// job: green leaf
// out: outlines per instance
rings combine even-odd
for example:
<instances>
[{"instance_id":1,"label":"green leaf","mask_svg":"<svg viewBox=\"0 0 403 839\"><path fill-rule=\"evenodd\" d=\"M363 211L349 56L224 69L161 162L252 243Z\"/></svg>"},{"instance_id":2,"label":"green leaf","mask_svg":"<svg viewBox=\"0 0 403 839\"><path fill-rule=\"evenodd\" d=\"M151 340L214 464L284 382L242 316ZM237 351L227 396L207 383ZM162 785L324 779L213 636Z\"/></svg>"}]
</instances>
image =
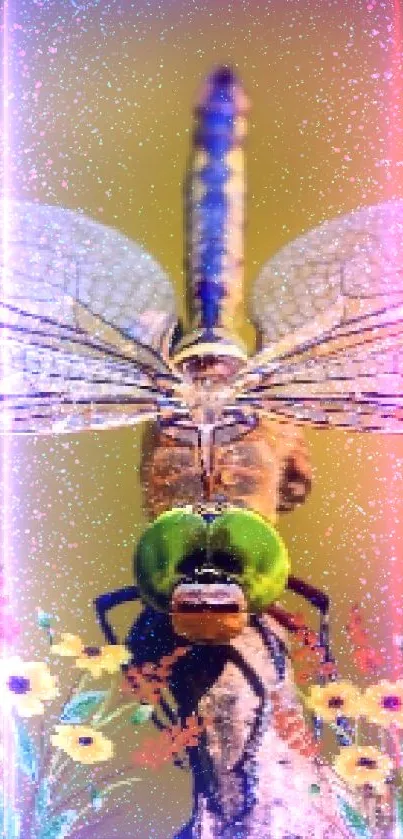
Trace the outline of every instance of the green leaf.
<instances>
[{"instance_id":1,"label":"green leaf","mask_svg":"<svg viewBox=\"0 0 403 839\"><path fill-rule=\"evenodd\" d=\"M95 787L91 787L89 791L90 798L92 806L95 811L101 811L103 804L103 796Z\"/></svg>"},{"instance_id":2,"label":"green leaf","mask_svg":"<svg viewBox=\"0 0 403 839\"><path fill-rule=\"evenodd\" d=\"M45 629L49 629L52 624L53 616L47 613L40 609L37 609L37 622L39 627Z\"/></svg>"},{"instance_id":3,"label":"green leaf","mask_svg":"<svg viewBox=\"0 0 403 839\"><path fill-rule=\"evenodd\" d=\"M38 759L35 745L26 727L22 721L18 719L15 723L16 758L19 769L32 780L36 780L38 767Z\"/></svg>"},{"instance_id":4,"label":"green leaf","mask_svg":"<svg viewBox=\"0 0 403 839\"><path fill-rule=\"evenodd\" d=\"M341 814L347 826L353 833L354 837L360 837L360 839L372 839L371 833L365 820L348 802L338 797L338 800Z\"/></svg>"},{"instance_id":5,"label":"green leaf","mask_svg":"<svg viewBox=\"0 0 403 839\"><path fill-rule=\"evenodd\" d=\"M153 706L146 704L140 704L133 713L130 718L130 722L134 725L142 724L150 719L152 715L153 711Z\"/></svg>"},{"instance_id":6,"label":"green leaf","mask_svg":"<svg viewBox=\"0 0 403 839\"><path fill-rule=\"evenodd\" d=\"M64 839L68 836L70 829L76 821L78 816L77 811L73 810L67 810L59 816L53 818L43 825L36 839Z\"/></svg>"},{"instance_id":7,"label":"green leaf","mask_svg":"<svg viewBox=\"0 0 403 839\"><path fill-rule=\"evenodd\" d=\"M104 700L107 695L107 691L87 691L76 695L63 707L60 719L61 723L78 724L88 721L92 715Z\"/></svg>"}]
</instances>

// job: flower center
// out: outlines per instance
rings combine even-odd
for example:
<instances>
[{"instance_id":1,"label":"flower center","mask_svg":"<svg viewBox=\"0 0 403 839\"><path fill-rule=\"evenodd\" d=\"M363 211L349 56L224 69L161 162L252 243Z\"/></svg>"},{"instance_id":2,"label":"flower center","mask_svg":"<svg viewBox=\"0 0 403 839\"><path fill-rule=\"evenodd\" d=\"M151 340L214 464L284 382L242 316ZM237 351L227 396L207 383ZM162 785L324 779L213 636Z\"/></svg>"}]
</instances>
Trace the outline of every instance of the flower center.
<instances>
[{"instance_id":1,"label":"flower center","mask_svg":"<svg viewBox=\"0 0 403 839\"><path fill-rule=\"evenodd\" d=\"M377 765L377 761L368 757L364 756L361 756L357 761L357 766L360 767L368 769L376 769Z\"/></svg>"},{"instance_id":2,"label":"flower center","mask_svg":"<svg viewBox=\"0 0 403 839\"><path fill-rule=\"evenodd\" d=\"M382 698L382 707L389 711L397 711L401 710L402 706L402 701L399 696L389 695Z\"/></svg>"},{"instance_id":3,"label":"flower center","mask_svg":"<svg viewBox=\"0 0 403 839\"><path fill-rule=\"evenodd\" d=\"M93 742L93 738L89 736L81 736L83 737L79 737L78 741L79 745L84 746L90 746Z\"/></svg>"},{"instance_id":4,"label":"flower center","mask_svg":"<svg viewBox=\"0 0 403 839\"><path fill-rule=\"evenodd\" d=\"M18 695L23 695L29 692L31 688L30 680L22 676L11 676L8 681L9 690Z\"/></svg>"},{"instance_id":5,"label":"flower center","mask_svg":"<svg viewBox=\"0 0 403 839\"><path fill-rule=\"evenodd\" d=\"M86 656L91 657L96 657L100 655L101 651L99 647L93 646L86 646L83 651Z\"/></svg>"},{"instance_id":6,"label":"flower center","mask_svg":"<svg viewBox=\"0 0 403 839\"><path fill-rule=\"evenodd\" d=\"M344 706L344 700L339 696L334 696L329 699L328 703L328 707L338 709Z\"/></svg>"}]
</instances>

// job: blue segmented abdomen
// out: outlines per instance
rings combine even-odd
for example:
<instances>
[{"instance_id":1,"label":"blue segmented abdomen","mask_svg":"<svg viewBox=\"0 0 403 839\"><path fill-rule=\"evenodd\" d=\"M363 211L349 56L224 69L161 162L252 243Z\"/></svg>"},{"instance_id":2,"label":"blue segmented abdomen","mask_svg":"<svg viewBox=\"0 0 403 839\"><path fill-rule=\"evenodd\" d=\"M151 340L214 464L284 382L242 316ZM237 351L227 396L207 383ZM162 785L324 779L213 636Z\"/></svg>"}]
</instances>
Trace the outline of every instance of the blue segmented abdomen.
<instances>
[{"instance_id":1,"label":"blue segmented abdomen","mask_svg":"<svg viewBox=\"0 0 403 839\"><path fill-rule=\"evenodd\" d=\"M201 100L196 109L196 122L192 171L190 246L190 268L192 288L192 328L210 330L217 328L231 329L234 315L242 300L243 270L244 201L245 193L243 147L246 134L246 117L248 102L242 88L231 69L224 67L217 70L208 78Z\"/></svg>"}]
</instances>

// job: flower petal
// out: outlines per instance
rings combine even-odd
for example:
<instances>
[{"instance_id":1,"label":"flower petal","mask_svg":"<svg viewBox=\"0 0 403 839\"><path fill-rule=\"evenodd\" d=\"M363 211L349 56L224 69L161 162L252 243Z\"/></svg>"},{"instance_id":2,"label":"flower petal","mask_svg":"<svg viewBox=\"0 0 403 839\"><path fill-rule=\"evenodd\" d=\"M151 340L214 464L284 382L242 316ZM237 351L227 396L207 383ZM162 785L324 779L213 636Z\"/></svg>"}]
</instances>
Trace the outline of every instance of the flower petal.
<instances>
[{"instance_id":1,"label":"flower petal","mask_svg":"<svg viewBox=\"0 0 403 839\"><path fill-rule=\"evenodd\" d=\"M83 648L83 644L79 636L69 633L63 633L61 636L61 642L58 644L52 644L50 653L62 656L70 656L74 657L80 655Z\"/></svg>"}]
</instances>

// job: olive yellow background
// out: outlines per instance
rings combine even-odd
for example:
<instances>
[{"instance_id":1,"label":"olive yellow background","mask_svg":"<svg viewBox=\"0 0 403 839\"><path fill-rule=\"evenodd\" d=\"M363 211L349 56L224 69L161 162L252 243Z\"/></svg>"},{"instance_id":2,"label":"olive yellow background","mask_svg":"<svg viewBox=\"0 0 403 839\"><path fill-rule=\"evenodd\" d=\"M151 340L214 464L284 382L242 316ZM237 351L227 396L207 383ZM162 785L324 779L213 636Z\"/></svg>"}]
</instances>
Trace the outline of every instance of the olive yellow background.
<instances>
[{"instance_id":1,"label":"olive yellow background","mask_svg":"<svg viewBox=\"0 0 403 839\"><path fill-rule=\"evenodd\" d=\"M372 203L403 196L403 164L400 66L402 17L399 1L317 0L237 0L104 2L14 0L9 9L11 158L10 185L15 197L83 210L91 217L122 230L152 253L171 276L176 289L179 314L184 308L182 185L190 144L193 102L204 76L219 62L235 65L252 103L247 154L247 209L245 299L260 266L282 245L326 219ZM138 472L142 433L131 429L61 437L18 439L7 444L8 516L15 610L22 622L19 651L39 658L47 656L46 642L36 624L37 607L54 615L56 630L79 633L87 643L101 641L90 602L95 595L132 582L132 551L146 521ZM385 675L391 675L397 653L391 639L402 632L402 439L379 435L363 436L339 432L307 431L314 470L313 494L304 506L281 520L280 529L289 547L295 573L326 589L332 597L332 635L342 675L358 680L345 627L352 604L360 603L374 646L383 652ZM93 838L168 839L189 809L189 780L179 769L161 772L135 771L140 779L116 824L104 822L92 834ZM123 634L133 617L133 607L117 610L116 623ZM252 342L253 330L245 324L244 335ZM127 747L133 734L130 730L124 735Z\"/></svg>"}]
</instances>

